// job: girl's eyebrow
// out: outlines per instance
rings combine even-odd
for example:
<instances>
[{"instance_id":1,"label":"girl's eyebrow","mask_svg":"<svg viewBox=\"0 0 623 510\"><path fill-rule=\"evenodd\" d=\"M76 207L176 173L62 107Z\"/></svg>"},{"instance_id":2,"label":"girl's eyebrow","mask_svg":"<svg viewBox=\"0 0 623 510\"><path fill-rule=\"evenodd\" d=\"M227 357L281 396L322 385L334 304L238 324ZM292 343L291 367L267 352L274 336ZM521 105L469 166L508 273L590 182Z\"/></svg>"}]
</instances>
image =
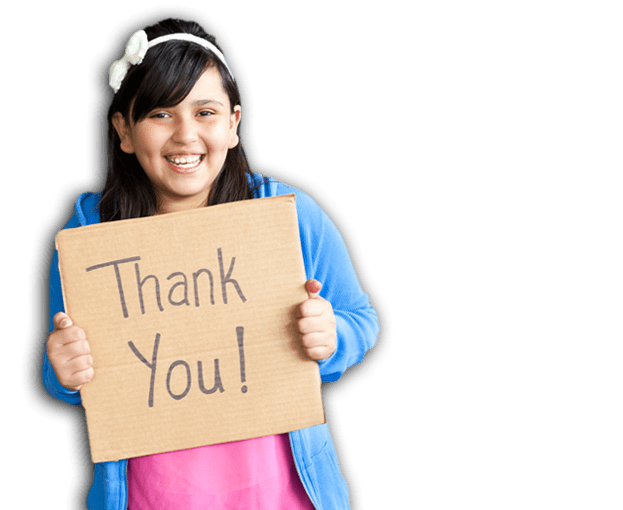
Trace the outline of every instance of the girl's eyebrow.
<instances>
[{"instance_id":1,"label":"girl's eyebrow","mask_svg":"<svg viewBox=\"0 0 623 510\"><path fill-rule=\"evenodd\" d=\"M195 101L195 105L200 106L201 106L212 103L223 106L223 103L213 99L201 99L203 100L199 100Z\"/></svg>"}]
</instances>

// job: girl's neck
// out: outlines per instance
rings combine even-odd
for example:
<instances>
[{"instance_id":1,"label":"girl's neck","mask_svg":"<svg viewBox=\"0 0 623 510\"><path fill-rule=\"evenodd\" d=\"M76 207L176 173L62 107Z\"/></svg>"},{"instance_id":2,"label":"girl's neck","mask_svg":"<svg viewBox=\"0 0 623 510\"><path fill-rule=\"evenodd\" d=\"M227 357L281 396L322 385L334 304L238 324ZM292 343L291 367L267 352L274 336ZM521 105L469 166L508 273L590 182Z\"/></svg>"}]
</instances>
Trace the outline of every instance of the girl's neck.
<instances>
[{"instance_id":1,"label":"girl's neck","mask_svg":"<svg viewBox=\"0 0 623 510\"><path fill-rule=\"evenodd\" d=\"M169 198L164 200L161 198L158 199L158 205L156 213L159 215L173 212L177 212L199 208L207 205L207 197L199 200L195 197L173 199Z\"/></svg>"}]
</instances>

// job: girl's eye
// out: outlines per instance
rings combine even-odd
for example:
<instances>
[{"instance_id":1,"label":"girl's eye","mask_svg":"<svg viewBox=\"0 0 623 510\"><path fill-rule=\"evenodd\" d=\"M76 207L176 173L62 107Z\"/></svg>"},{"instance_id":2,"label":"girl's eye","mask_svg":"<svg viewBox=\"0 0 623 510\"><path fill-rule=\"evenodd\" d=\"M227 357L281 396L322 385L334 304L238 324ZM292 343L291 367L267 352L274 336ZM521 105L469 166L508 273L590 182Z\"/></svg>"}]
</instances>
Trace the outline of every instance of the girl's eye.
<instances>
[{"instance_id":1,"label":"girl's eye","mask_svg":"<svg viewBox=\"0 0 623 510\"><path fill-rule=\"evenodd\" d=\"M214 114L214 112L213 111L205 110L206 111L202 111L197 115L202 116L210 116Z\"/></svg>"},{"instance_id":2,"label":"girl's eye","mask_svg":"<svg viewBox=\"0 0 623 510\"><path fill-rule=\"evenodd\" d=\"M150 114L150 118L167 118L169 115L167 113L163 112L158 112L151 115Z\"/></svg>"}]
</instances>

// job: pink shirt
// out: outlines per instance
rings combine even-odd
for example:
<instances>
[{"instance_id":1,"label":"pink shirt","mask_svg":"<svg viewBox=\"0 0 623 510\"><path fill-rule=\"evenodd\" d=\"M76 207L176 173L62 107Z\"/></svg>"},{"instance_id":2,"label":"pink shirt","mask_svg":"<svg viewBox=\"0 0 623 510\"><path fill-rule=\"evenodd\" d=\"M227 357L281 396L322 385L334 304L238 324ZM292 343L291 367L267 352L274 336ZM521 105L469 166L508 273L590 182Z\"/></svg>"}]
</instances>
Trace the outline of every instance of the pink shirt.
<instances>
[{"instance_id":1,"label":"pink shirt","mask_svg":"<svg viewBox=\"0 0 623 510\"><path fill-rule=\"evenodd\" d=\"M253 439L130 459L127 468L129 500L128 510L203 510L207 508L216 510L233 509L258 510L314 510L313 506L299 478L292 456L288 434L282 434Z\"/></svg>"}]
</instances>

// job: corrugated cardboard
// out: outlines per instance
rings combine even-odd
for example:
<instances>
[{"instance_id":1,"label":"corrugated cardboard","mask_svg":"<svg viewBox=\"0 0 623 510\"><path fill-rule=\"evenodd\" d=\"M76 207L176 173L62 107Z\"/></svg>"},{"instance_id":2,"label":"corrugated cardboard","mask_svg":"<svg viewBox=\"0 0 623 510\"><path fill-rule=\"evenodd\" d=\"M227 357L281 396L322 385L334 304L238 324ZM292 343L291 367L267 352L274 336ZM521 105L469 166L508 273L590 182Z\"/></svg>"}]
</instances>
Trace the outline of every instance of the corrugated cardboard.
<instances>
[{"instance_id":1,"label":"corrugated cardboard","mask_svg":"<svg viewBox=\"0 0 623 510\"><path fill-rule=\"evenodd\" d=\"M94 358L95 378L81 389L93 461L102 462L292 431L324 422L318 365L303 354L295 328L294 307L307 298L294 195L225 204L178 213L88 226L61 231L56 238L66 311L75 323L85 330Z\"/></svg>"}]
</instances>

